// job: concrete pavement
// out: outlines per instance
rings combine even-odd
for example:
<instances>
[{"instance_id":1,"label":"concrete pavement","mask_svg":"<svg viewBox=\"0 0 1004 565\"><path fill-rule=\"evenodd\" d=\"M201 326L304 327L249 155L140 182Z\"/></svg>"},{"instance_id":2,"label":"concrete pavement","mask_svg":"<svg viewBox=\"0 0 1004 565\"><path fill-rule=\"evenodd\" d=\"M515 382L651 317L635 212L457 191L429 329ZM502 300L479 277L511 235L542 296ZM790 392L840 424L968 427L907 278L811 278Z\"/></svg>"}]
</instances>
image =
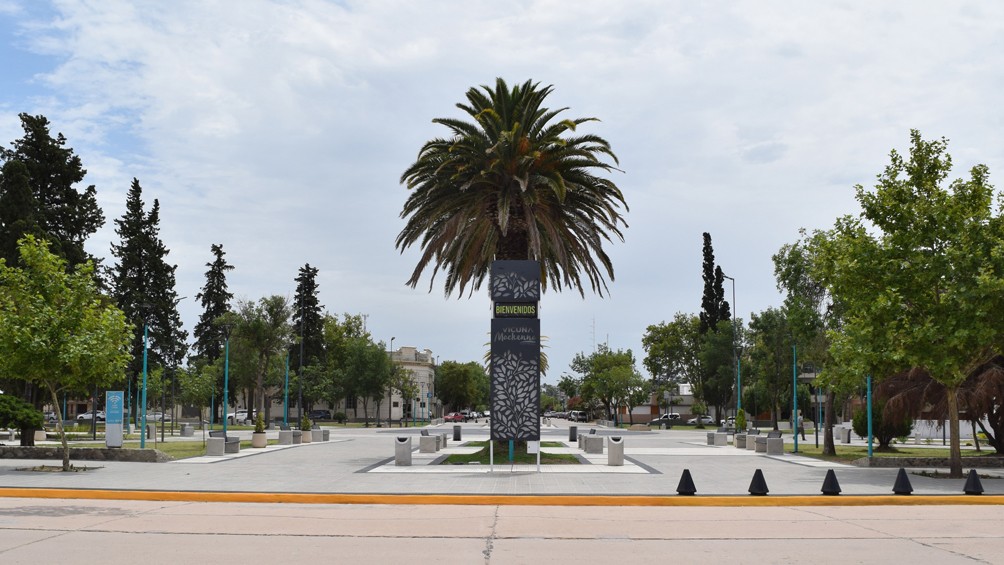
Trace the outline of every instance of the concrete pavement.
<instances>
[{"instance_id":1,"label":"concrete pavement","mask_svg":"<svg viewBox=\"0 0 1004 565\"><path fill-rule=\"evenodd\" d=\"M871 469L825 463L792 454L770 457L730 447L707 447L703 431L632 432L597 429L598 433L624 437L627 465L621 468L604 466L605 457L585 456L583 466L555 466L536 473L535 466L434 466L438 457L416 454L412 467L393 467L394 436L419 434L417 429L334 429L330 442L244 451L240 457L197 458L169 463L79 462L94 469L71 474L23 470L54 461L0 461L0 563L176 563L246 560L283 563L294 561L469 564L662 562L705 563L1004 563L1004 480L984 478L984 496L963 496L962 481L910 475L914 496L892 496L896 469ZM836 497L819 494L827 469L835 469L844 494ZM761 468L770 491L768 497L747 494L754 470ZM678 496L675 491L683 469L691 471L698 495ZM464 440L488 439L487 427L470 423L463 428ZM544 441L567 441L568 430L560 426L544 429ZM981 474L1001 478L1001 469L984 469ZM452 433L452 424L432 431Z\"/></svg>"}]
</instances>

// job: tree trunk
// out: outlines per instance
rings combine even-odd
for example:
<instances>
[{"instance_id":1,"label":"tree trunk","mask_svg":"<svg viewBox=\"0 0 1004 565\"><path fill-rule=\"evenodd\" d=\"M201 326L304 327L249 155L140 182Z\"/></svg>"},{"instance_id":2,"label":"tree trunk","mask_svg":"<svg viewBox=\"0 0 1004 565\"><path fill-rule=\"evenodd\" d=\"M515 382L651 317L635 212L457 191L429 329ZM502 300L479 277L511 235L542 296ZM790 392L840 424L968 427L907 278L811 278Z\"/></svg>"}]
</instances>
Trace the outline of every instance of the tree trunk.
<instances>
[{"instance_id":1,"label":"tree trunk","mask_svg":"<svg viewBox=\"0 0 1004 565\"><path fill-rule=\"evenodd\" d=\"M836 456L833 434L833 426L835 415L835 409L834 404L836 395L832 390L828 390L826 397L826 406L824 418L824 440L823 455Z\"/></svg>"},{"instance_id":2,"label":"tree trunk","mask_svg":"<svg viewBox=\"0 0 1004 565\"><path fill-rule=\"evenodd\" d=\"M62 470L66 472L70 471L69 454L69 449L62 423L63 417L55 388L48 386L50 392L57 418L57 431L60 436L63 452Z\"/></svg>"},{"instance_id":3,"label":"tree trunk","mask_svg":"<svg viewBox=\"0 0 1004 565\"><path fill-rule=\"evenodd\" d=\"M951 387L946 387L946 398L948 406L950 445L950 478L963 478L960 441L959 409L958 402L958 385Z\"/></svg>"}]
</instances>

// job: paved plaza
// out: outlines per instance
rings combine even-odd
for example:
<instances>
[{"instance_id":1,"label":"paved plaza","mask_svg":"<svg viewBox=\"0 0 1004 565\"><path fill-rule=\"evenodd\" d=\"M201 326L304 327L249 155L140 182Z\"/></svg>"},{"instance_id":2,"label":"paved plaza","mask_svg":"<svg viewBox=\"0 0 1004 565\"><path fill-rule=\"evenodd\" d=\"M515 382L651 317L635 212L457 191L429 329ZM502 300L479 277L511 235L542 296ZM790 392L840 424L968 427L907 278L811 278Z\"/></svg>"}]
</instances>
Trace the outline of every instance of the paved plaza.
<instances>
[{"instance_id":1,"label":"paved plaza","mask_svg":"<svg viewBox=\"0 0 1004 565\"><path fill-rule=\"evenodd\" d=\"M874 469L827 463L796 455L767 456L729 446L707 446L704 431L667 430L636 432L580 426L580 430L624 437L626 464L622 467L606 466L606 455L584 455L569 441L567 427L545 427L542 440L564 443L558 451L583 455L581 465L534 466L436 465L443 454L413 454L413 466L397 468L393 461L395 437L411 436L417 449L419 428L331 428L331 442L243 450L239 455L195 458L167 463L74 462L93 469L74 473L32 472L25 468L53 461L0 460L0 563L38 563L42 560L75 563L185 563L209 560L248 560L279 563L309 559L338 563L387 562L467 564L667 562L792 563L1004 563L1004 480L1000 469L982 469L984 496L963 496L963 481L910 475L914 495L892 496L897 469ZM836 471L842 495L822 496L821 485L828 469ZM690 471L697 489L696 497L675 494L683 469ZM750 496L748 491L755 470L762 470L770 495ZM488 439L486 425L464 424L463 441ZM427 430L452 436L452 424ZM462 442L449 442L446 451L463 451Z\"/></svg>"}]
</instances>

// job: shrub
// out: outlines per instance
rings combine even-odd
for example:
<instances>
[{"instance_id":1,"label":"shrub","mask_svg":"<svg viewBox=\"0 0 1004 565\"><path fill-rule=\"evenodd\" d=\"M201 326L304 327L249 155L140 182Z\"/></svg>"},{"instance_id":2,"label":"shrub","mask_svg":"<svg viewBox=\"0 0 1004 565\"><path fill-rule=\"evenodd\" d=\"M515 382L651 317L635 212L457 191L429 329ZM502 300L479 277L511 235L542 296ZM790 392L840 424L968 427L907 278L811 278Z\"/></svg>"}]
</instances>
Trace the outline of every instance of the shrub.
<instances>
[{"instance_id":1,"label":"shrub","mask_svg":"<svg viewBox=\"0 0 1004 565\"><path fill-rule=\"evenodd\" d=\"M746 414L744 409L739 409L736 416L735 422L735 426L736 430L746 430Z\"/></svg>"},{"instance_id":2,"label":"shrub","mask_svg":"<svg viewBox=\"0 0 1004 565\"><path fill-rule=\"evenodd\" d=\"M333 420L340 424L344 424L346 422L347 418L345 413L341 412L335 412L333 415Z\"/></svg>"},{"instance_id":3,"label":"shrub","mask_svg":"<svg viewBox=\"0 0 1004 565\"><path fill-rule=\"evenodd\" d=\"M303 431L307 431L311 430L312 424L311 420L305 416L303 416L300 425L300 429Z\"/></svg>"},{"instance_id":4,"label":"shrub","mask_svg":"<svg viewBox=\"0 0 1004 565\"><path fill-rule=\"evenodd\" d=\"M256 417L255 426L255 433L265 433L265 422L263 414L259 412Z\"/></svg>"},{"instance_id":5,"label":"shrub","mask_svg":"<svg viewBox=\"0 0 1004 565\"><path fill-rule=\"evenodd\" d=\"M909 417L899 420L886 421L883 416L885 401L881 400L875 403L873 407L873 420L872 425L874 437L878 440L880 448L888 448L892 439L901 436L908 436L912 428L913 419ZM855 413L852 420L852 426L854 433L860 437L867 437L868 432L867 423L867 409L862 409Z\"/></svg>"}]
</instances>

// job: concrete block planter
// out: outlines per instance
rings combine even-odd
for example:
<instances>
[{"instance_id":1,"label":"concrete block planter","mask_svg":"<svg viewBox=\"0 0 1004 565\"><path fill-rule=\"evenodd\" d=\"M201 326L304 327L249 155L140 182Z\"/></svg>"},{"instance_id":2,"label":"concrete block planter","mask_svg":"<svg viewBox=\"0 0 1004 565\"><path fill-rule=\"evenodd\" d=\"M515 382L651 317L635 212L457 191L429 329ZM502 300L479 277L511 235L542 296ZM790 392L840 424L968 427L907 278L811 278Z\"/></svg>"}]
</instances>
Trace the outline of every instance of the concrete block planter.
<instances>
[{"instance_id":1,"label":"concrete block planter","mask_svg":"<svg viewBox=\"0 0 1004 565\"><path fill-rule=\"evenodd\" d=\"M319 429L313 429L310 431L311 435L311 442L324 442L324 437L323 430Z\"/></svg>"}]
</instances>

